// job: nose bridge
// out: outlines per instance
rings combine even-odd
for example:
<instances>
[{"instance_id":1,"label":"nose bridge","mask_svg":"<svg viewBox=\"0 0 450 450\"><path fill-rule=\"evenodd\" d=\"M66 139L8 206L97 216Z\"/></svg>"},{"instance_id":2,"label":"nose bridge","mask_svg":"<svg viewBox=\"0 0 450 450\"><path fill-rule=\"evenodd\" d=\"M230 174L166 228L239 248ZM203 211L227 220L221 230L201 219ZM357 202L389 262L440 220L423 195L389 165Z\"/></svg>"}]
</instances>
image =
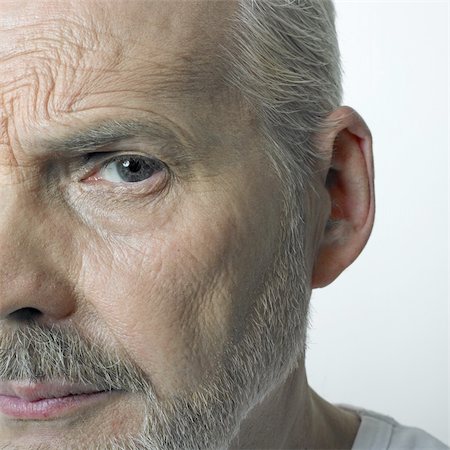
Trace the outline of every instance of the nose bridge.
<instances>
[{"instance_id":1,"label":"nose bridge","mask_svg":"<svg viewBox=\"0 0 450 450\"><path fill-rule=\"evenodd\" d=\"M58 233L54 221L49 219L49 215L42 212L42 206L29 195L27 200L24 195L13 192L13 186L0 186L0 197L3 203L0 213L0 320L10 317L17 311L28 309L37 310L42 318L48 321L60 320L70 315L75 310L75 302L69 280L64 278L64 268L59 265L63 260L61 252L67 243L59 241L60 233Z\"/></svg>"}]
</instances>

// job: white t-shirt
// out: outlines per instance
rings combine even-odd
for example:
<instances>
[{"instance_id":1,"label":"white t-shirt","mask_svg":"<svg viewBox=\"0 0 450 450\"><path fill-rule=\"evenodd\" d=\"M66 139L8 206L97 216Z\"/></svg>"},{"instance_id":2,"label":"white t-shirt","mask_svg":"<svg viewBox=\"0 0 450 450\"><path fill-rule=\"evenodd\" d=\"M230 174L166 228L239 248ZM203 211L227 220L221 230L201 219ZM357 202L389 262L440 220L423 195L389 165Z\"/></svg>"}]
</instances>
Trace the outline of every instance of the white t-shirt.
<instances>
[{"instance_id":1,"label":"white t-shirt","mask_svg":"<svg viewBox=\"0 0 450 450\"><path fill-rule=\"evenodd\" d=\"M355 412L361 416L361 423L353 445L352 450L445 450L450 450L447 446L424 431L420 429L401 425L391 417L349 405L337 405L341 408Z\"/></svg>"}]
</instances>

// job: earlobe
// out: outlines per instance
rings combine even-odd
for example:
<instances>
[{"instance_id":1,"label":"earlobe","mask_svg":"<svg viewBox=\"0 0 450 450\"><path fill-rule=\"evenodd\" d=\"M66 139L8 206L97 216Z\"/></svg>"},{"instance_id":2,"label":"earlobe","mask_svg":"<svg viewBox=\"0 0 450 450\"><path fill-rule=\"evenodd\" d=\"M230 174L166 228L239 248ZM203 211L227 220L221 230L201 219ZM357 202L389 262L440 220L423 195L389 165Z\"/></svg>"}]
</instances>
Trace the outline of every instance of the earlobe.
<instances>
[{"instance_id":1,"label":"earlobe","mask_svg":"<svg viewBox=\"0 0 450 450\"><path fill-rule=\"evenodd\" d=\"M354 261L363 249L370 235L373 225L375 208L372 145L371 133L364 121L351 107L340 107L330 115L329 119L337 124L324 141L324 145L328 147L331 156L324 187L327 190L331 206L327 224L317 251L312 278L312 288L324 287L336 279L342 271Z\"/></svg>"}]
</instances>

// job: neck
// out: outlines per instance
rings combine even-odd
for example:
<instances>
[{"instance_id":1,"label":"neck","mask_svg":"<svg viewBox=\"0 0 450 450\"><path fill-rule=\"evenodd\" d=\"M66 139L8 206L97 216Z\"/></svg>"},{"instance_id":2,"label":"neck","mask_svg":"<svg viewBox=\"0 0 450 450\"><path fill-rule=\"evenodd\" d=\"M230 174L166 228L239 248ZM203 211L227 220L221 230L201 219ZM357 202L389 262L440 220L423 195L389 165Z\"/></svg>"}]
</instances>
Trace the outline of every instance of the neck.
<instances>
[{"instance_id":1,"label":"neck","mask_svg":"<svg viewBox=\"0 0 450 450\"><path fill-rule=\"evenodd\" d=\"M327 402L316 394L308 385L304 366L299 366L285 381L275 388L257 405L252 409L242 423L238 434L233 440L230 448L235 449L253 448L264 449L351 449L354 440L361 421L357 415L341 409Z\"/></svg>"}]
</instances>

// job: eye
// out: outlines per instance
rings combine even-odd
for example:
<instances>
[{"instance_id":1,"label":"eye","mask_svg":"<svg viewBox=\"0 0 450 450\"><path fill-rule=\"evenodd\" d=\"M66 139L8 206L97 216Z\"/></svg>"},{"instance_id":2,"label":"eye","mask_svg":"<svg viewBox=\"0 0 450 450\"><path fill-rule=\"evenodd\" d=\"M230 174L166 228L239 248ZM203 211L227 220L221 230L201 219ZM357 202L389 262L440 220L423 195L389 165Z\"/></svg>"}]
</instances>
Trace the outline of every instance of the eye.
<instances>
[{"instance_id":1,"label":"eye","mask_svg":"<svg viewBox=\"0 0 450 450\"><path fill-rule=\"evenodd\" d=\"M100 179L113 183L135 183L147 180L157 173L164 169L164 165L159 161L141 156L137 155L124 155L122 156L115 157L105 162L94 174L89 177L86 181L96 181Z\"/></svg>"}]
</instances>

